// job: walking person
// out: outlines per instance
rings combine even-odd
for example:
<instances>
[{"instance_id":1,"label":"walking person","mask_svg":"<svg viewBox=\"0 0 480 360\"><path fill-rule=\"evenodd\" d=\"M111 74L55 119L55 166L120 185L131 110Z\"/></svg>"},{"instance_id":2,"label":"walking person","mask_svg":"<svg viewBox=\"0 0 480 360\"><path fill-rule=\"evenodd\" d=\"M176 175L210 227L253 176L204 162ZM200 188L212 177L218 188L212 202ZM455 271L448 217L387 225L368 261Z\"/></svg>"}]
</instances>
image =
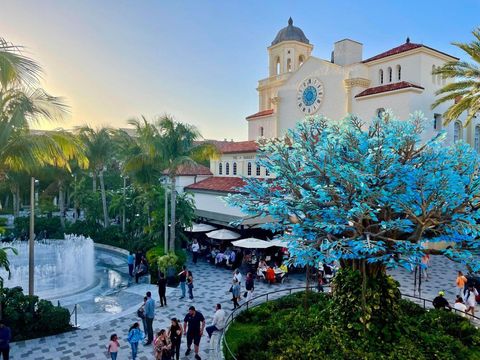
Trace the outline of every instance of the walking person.
<instances>
[{"instance_id":1,"label":"walking person","mask_svg":"<svg viewBox=\"0 0 480 360\"><path fill-rule=\"evenodd\" d=\"M179 360L180 352L180 348L183 331L177 318L172 318L171 321L171 325L170 327L167 335L170 339L172 346L171 344L172 356L172 360L175 358L177 359L175 360Z\"/></svg>"},{"instance_id":2,"label":"walking person","mask_svg":"<svg viewBox=\"0 0 480 360\"><path fill-rule=\"evenodd\" d=\"M238 306L239 308L238 300L240 296L240 287L237 279L234 278L233 280L232 291L232 299L234 307L233 309L235 310Z\"/></svg>"},{"instance_id":3,"label":"walking person","mask_svg":"<svg viewBox=\"0 0 480 360\"><path fill-rule=\"evenodd\" d=\"M188 291L190 300L192 300L194 299L193 292L194 285L193 284L193 275L191 271L188 271L187 282Z\"/></svg>"},{"instance_id":4,"label":"walking person","mask_svg":"<svg viewBox=\"0 0 480 360\"><path fill-rule=\"evenodd\" d=\"M199 350L199 346L201 337L205 328L205 319L202 313L196 310L194 306L190 306L189 311L185 317L183 326L185 335L187 336L187 349L184 356L188 356L191 352L191 345L193 341L193 345L194 343L195 360L201 360L201 358L198 354Z\"/></svg>"},{"instance_id":5,"label":"walking person","mask_svg":"<svg viewBox=\"0 0 480 360\"><path fill-rule=\"evenodd\" d=\"M426 254L422 257L421 262L421 267L422 275L426 282L427 280L428 282L428 270L430 259L430 255L428 254Z\"/></svg>"},{"instance_id":6,"label":"walking person","mask_svg":"<svg viewBox=\"0 0 480 360\"><path fill-rule=\"evenodd\" d=\"M128 256L127 259L128 268L129 272L129 276L132 277L134 276L133 272L134 268L135 258L132 252L130 251Z\"/></svg>"},{"instance_id":7,"label":"walking person","mask_svg":"<svg viewBox=\"0 0 480 360\"><path fill-rule=\"evenodd\" d=\"M7 327L1 319L0 321L0 353L2 354L3 360L9 360L10 340L11 342L12 337L11 330L8 326Z\"/></svg>"},{"instance_id":8,"label":"walking person","mask_svg":"<svg viewBox=\"0 0 480 360\"><path fill-rule=\"evenodd\" d=\"M254 284L253 274L249 272L246 277L245 287L247 292L246 295L246 301L250 301L253 298Z\"/></svg>"},{"instance_id":9,"label":"walking person","mask_svg":"<svg viewBox=\"0 0 480 360\"><path fill-rule=\"evenodd\" d=\"M182 296L179 298L181 299L185 298L186 294L186 282L188 273L187 270L186 266L182 266L182 271L178 274L179 278L180 287L182 292Z\"/></svg>"},{"instance_id":10,"label":"walking person","mask_svg":"<svg viewBox=\"0 0 480 360\"><path fill-rule=\"evenodd\" d=\"M192 260L194 264L197 264L197 261L200 250L200 246L197 240L198 239L193 239L193 242L191 246L192 254Z\"/></svg>"},{"instance_id":11,"label":"walking person","mask_svg":"<svg viewBox=\"0 0 480 360\"><path fill-rule=\"evenodd\" d=\"M165 306L163 305L167 306L166 293L166 288L167 282L165 276L166 275L162 272L160 272L159 277L159 279L157 283L158 287L158 291L160 300L161 307Z\"/></svg>"},{"instance_id":12,"label":"walking person","mask_svg":"<svg viewBox=\"0 0 480 360\"><path fill-rule=\"evenodd\" d=\"M154 345L155 359L158 360L170 360L171 358L171 344L169 339L167 336L165 329L161 329L157 334L157 337L155 338Z\"/></svg>"},{"instance_id":13,"label":"walking person","mask_svg":"<svg viewBox=\"0 0 480 360\"><path fill-rule=\"evenodd\" d=\"M212 325L206 327L206 330L209 338L211 338L212 334L216 331L220 331L224 329L226 321L226 314L224 310L222 308L220 303L217 303L215 309L215 313L213 317L213 320Z\"/></svg>"},{"instance_id":14,"label":"walking person","mask_svg":"<svg viewBox=\"0 0 480 360\"><path fill-rule=\"evenodd\" d=\"M463 275L462 271L458 271L458 274L456 279L457 295L461 295L463 294L465 290L465 286L467 283L467 278Z\"/></svg>"},{"instance_id":15,"label":"walking person","mask_svg":"<svg viewBox=\"0 0 480 360\"><path fill-rule=\"evenodd\" d=\"M465 304L467 307L466 313L470 313L473 317L475 314L475 307L477 303L476 300L477 295L478 297L478 293L477 291L473 285L469 285L467 289L464 294L464 298Z\"/></svg>"},{"instance_id":16,"label":"walking person","mask_svg":"<svg viewBox=\"0 0 480 360\"><path fill-rule=\"evenodd\" d=\"M150 290L146 294L147 300L145 303L145 314L147 329L147 342L143 345L149 345L152 343L153 339L153 322L155 314L155 301L152 299Z\"/></svg>"},{"instance_id":17,"label":"walking person","mask_svg":"<svg viewBox=\"0 0 480 360\"><path fill-rule=\"evenodd\" d=\"M138 321L137 323L136 321L129 330L127 341L130 343L132 352L132 359L135 360L137 355L139 342L143 340L144 338L144 333L140 330Z\"/></svg>"},{"instance_id":18,"label":"walking person","mask_svg":"<svg viewBox=\"0 0 480 360\"><path fill-rule=\"evenodd\" d=\"M107 348L107 351L111 358L111 360L117 360L118 350L120 346L117 335L116 334L112 334L110 338L110 341Z\"/></svg>"},{"instance_id":19,"label":"walking person","mask_svg":"<svg viewBox=\"0 0 480 360\"><path fill-rule=\"evenodd\" d=\"M241 290L241 285L243 277L242 278L242 274L241 274L239 269L236 269L233 274L233 279L236 279L240 287Z\"/></svg>"}]
</instances>

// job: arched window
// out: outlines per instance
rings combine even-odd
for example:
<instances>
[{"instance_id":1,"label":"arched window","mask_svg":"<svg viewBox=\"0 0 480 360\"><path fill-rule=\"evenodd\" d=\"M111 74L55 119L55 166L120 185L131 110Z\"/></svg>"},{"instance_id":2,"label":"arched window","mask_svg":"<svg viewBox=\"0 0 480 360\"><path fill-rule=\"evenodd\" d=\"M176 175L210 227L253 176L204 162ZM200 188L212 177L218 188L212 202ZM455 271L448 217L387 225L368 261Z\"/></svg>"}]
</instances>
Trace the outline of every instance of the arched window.
<instances>
[{"instance_id":1,"label":"arched window","mask_svg":"<svg viewBox=\"0 0 480 360\"><path fill-rule=\"evenodd\" d=\"M225 168L225 174L228 175L229 175L229 164L227 161Z\"/></svg>"},{"instance_id":2,"label":"arched window","mask_svg":"<svg viewBox=\"0 0 480 360\"><path fill-rule=\"evenodd\" d=\"M480 153L480 127L478 124L475 128L474 139L474 148L477 153Z\"/></svg>"},{"instance_id":3,"label":"arched window","mask_svg":"<svg viewBox=\"0 0 480 360\"><path fill-rule=\"evenodd\" d=\"M434 115L434 129L436 130L440 130L442 127L442 115L437 113L435 114Z\"/></svg>"},{"instance_id":4,"label":"arched window","mask_svg":"<svg viewBox=\"0 0 480 360\"><path fill-rule=\"evenodd\" d=\"M299 57L299 67L303 65L304 61L304 57L305 56L301 55Z\"/></svg>"},{"instance_id":5,"label":"arched window","mask_svg":"<svg viewBox=\"0 0 480 360\"><path fill-rule=\"evenodd\" d=\"M219 175L222 175L223 167L222 168L222 163L219 163Z\"/></svg>"},{"instance_id":6,"label":"arched window","mask_svg":"<svg viewBox=\"0 0 480 360\"><path fill-rule=\"evenodd\" d=\"M379 83L382 84L383 84L384 80L384 76L383 69L380 69L379 72Z\"/></svg>"},{"instance_id":7,"label":"arched window","mask_svg":"<svg viewBox=\"0 0 480 360\"><path fill-rule=\"evenodd\" d=\"M233 175L237 175L237 163L235 162L233 162L232 171Z\"/></svg>"},{"instance_id":8,"label":"arched window","mask_svg":"<svg viewBox=\"0 0 480 360\"><path fill-rule=\"evenodd\" d=\"M250 176L252 175L252 163L250 162L248 162L247 167L247 175Z\"/></svg>"},{"instance_id":9,"label":"arched window","mask_svg":"<svg viewBox=\"0 0 480 360\"><path fill-rule=\"evenodd\" d=\"M397 80L400 81L401 79L401 67L402 66L398 65L396 67Z\"/></svg>"},{"instance_id":10,"label":"arched window","mask_svg":"<svg viewBox=\"0 0 480 360\"><path fill-rule=\"evenodd\" d=\"M291 72L292 70L292 62L290 58L288 59L287 60L287 72Z\"/></svg>"},{"instance_id":11,"label":"arched window","mask_svg":"<svg viewBox=\"0 0 480 360\"><path fill-rule=\"evenodd\" d=\"M436 75L434 75L435 69L436 71L436 66L434 65L432 65L432 82L435 83Z\"/></svg>"},{"instance_id":12,"label":"arched window","mask_svg":"<svg viewBox=\"0 0 480 360\"><path fill-rule=\"evenodd\" d=\"M454 124L454 143L455 143L462 139L462 125L460 121L456 121Z\"/></svg>"},{"instance_id":13,"label":"arched window","mask_svg":"<svg viewBox=\"0 0 480 360\"><path fill-rule=\"evenodd\" d=\"M276 59L275 70L276 68L276 75L279 75L281 70L280 58L278 56Z\"/></svg>"},{"instance_id":14,"label":"arched window","mask_svg":"<svg viewBox=\"0 0 480 360\"><path fill-rule=\"evenodd\" d=\"M269 171L266 167L265 171L265 175L268 176L270 175Z\"/></svg>"},{"instance_id":15,"label":"arched window","mask_svg":"<svg viewBox=\"0 0 480 360\"><path fill-rule=\"evenodd\" d=\"M257 164L256 169L256 176L260 176L261 174L261 169L260 165Z\"/></svg>"},{"instance_id":16,"label":"arched window","mask_svg":"<svg viewBox=\"0 0 480 360\"><path fill-rule=\"evenodd\" d=\"M260 137L263 137L264 135L264 127L260 127Z\"/></svg>"},{"instance_id":17,"label":"arched window","mask_svg":"<svg viewBox=\"0 0 480 360\"><path fill-rule=\"evenodd\" d=\"M393 74L392 69L391 67L388 67L388 82L392 82L393 78Z\"/></svg>"}]
</instances>

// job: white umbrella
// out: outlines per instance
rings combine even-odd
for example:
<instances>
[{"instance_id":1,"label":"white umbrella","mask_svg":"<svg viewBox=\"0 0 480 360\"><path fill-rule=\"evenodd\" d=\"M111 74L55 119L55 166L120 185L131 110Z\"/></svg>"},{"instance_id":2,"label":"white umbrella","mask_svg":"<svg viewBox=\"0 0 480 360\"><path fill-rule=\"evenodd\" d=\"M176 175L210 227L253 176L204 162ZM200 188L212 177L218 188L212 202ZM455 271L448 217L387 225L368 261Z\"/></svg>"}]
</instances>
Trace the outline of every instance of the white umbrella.
<instances>
[{"instance_id":1,"label":"white umbrella","mask_svg":"<svg viewBox=\"0 0 480 360\"><path fill-rule=\"evenodd\" d=\"M185 229L185 231L190 232L206 232L211 231L216 229L216 227L212 226L212 225L200 223L201 224L193 223L192 222L192 226L188 228Z\"/></svg>"},{"instance_id":2,"label":"white umbrella","mask_svg":"<svg viewBox=\"0 0 480 360\"><path fill-rule=\"evenodd\" d=\"M251 249L261 249L268 248L274 246L270 242L263 240L255 238L245 238L247 239L236 240L238 241L233 241L232 244L237 247L239 247Z\"/></svg>"},{"instance_id":3,"label":"white umbrella","mask_svg":"<svg viewBox=\"0 0 480 360\"><path fill-rule=\"evenodd\" d=\"M219 240L230 240L237 239L242 236L241 235L235 232L225 229L221 229L209 232L206 234L209 238Z\"/></svg>"},{"instance_id":4,"label":"white umbrella","mask_svg":"<svg viewBox=\"0 0 480 360\"><path fill-rule=\"evenodd\" d=\"M270 246L283 247L288 247L288 241L279 239L275 239L270 241L269 240Z\"/></svg>"}]
</instances>

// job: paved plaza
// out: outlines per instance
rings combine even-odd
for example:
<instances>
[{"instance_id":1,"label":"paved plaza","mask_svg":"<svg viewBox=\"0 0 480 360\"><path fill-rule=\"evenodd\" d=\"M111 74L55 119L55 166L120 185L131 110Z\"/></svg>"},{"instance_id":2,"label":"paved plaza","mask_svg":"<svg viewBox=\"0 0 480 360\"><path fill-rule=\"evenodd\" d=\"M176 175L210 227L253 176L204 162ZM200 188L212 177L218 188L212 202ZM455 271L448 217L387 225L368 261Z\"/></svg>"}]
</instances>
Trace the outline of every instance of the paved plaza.
<instances>
[{"instance_id":1,"label":"paved plaza","mask_svg":"<svg viewBox=\"0 0 480 360\"><path fill-rule=\"evenodd\" d=\"M49 337L13 343L11 351L11 359L28 359L37 360L60 359L64 360L77 359L106 359L106 347L111 333L117 333L121 344L118 359L131 359L130 347L126 340L128 329L136 320L141 323L134 310L130 314L121 316L115 319L102 322L91 327ZM157 302L156 316L154 322L154 331L168 327L170 323L169 319L173 317L183 319L190 305L194 305L207 318L207 326L211 323L215 303L220 302L229 313L232 307L229 290L232 275L232 271L222 268L217 268L207 263L201 261L196 265L189 263L189 267L193 272L195 284L193 301L179 299L180 293L180 288L167 288L168 307L164 308L159 308L157 286L144 284L129 286L128 291L141 296L150 289L154 298ZM439 290L445 290L447 299L452 302L455 297L455 284L456 271L465 269L441 256L432 256L429 271L430 280L422 284L422 297L433 299ZM304 275L291 275L289 281L283 284L277 284L270 286L260 282L256 282L255 295L284 288L304 286ZM404 269L397 269L391 272L400 283L402 292L408 294L413 294L413 275ZM151 346L140 345L137 359L143 360L153 359L153 350ZM207 337L203 336L200 346L201 348L200 356L204 359L209 359ZM184 337L181 348L181 359L194 359L193 351L188 357L183 355L186 349Z\"/></svg>"}]
</instances>

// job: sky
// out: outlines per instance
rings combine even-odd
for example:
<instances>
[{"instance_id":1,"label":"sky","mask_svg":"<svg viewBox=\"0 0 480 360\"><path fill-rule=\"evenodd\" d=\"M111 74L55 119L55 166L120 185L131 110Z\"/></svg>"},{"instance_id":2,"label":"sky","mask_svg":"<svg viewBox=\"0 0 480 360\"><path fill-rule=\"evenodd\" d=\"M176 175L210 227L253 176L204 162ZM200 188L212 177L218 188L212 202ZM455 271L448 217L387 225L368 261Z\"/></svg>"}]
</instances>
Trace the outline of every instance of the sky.
<instances>
[{"instance_id":1,"label":"sky","mask_svg":"<svg viewBox=\"0 0 480 360\"><path fill-rule=\"evenodd\" d=\"M247 140L247 124L245 117L258 111L257 81L268 76L268 47L280 29L286 26L290 15L314 46L312 55L329 60L334 41L349 38L363 43L363 54L366 58L402 44L408 35L413 43L421 43L466 60L461 50L451 45L452 41L469 42L472 38L471 31L479 26L480 0L439 1L368 1L326 1L260 1L256 0L220 1L179 0L175 1L145 0L0 0L0 37L26 48L25 53L39 62L45 70L41 85L51 94L64 97L70 108L70 115L61 123L43 123L40 128L71 128L78 125L126 127L128 119L144 115L148 120L166 114L173 116L175 120L196 125L205 138Z\"/></svg>"}]
</instances>

